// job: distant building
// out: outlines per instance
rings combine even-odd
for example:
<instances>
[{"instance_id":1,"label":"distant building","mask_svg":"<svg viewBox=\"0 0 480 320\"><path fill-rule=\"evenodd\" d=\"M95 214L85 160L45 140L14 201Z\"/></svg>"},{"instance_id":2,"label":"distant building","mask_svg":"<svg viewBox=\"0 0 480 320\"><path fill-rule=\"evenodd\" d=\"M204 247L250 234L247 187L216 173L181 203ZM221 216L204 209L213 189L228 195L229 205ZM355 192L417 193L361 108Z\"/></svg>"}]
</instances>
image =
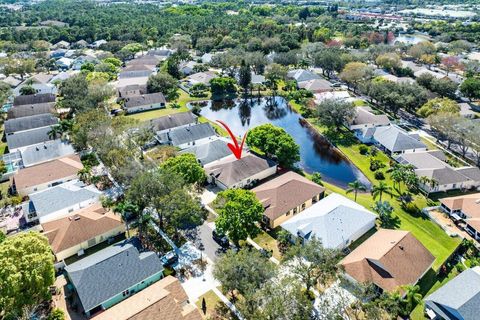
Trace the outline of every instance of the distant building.
<instances>
[{"instance_id":1,"label":"distant building","mask_svg":"<svg viewBox=\"0 0 480 320\"><path fill-rule=\"evenodd\" d=\"M146 94L135 96L131 96L126 98L124 102L124 108L128 114L150 110L157 109L166 108L166 101L164 95L161 93L152 93L150 94Z\"/></svg>"},{"instance_id":2,"label":"distant building","mask_svg":"<svg viewBox=\"0 0 480 320\"><path fill-rule=\"evenodd\" d=\"M427 147L424 143L420 141L420 137L416 134L409 133L402 129L394 125L384 126L376 127L373 136L373 140L376 145L381 149L385 151L390 154L402 153L411 152L426 151Z\"/></svg>"},{"instance_id":3,"label":"distant building","mask_svg":"<svg viewBox=\"0 0 480 320\"><path fill-rule=\"evenodd\" d=\"M449 197L440 199L441 206L442 210L446 212L454 221L461 221L463 220L466 224L466 232L470 234L472 237L478 241L480 241L480 192L475 194L463 195L453 197Z\"/></svg>"}]
</instances>

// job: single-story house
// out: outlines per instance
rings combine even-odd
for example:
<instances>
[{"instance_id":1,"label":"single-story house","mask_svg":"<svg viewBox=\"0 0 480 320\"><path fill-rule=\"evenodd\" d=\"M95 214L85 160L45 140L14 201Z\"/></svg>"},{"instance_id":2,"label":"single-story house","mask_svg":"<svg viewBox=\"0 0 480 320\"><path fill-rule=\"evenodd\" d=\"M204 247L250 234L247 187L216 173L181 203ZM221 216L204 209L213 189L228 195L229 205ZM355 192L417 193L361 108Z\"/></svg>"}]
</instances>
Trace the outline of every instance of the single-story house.
<instances>
[{"instance_id":1,"label":"single-story house","mask_svg":"<svg viewBox=\"0 0 480 320\"><path fill-rule=\"evenodd\" d=\"M446 158L443 152L439 150L434 150L432 151L422 151L411 153L404 153L394 157L397 162L406 165L412 165L418 177L426 177L434 180L434 183L430 183L426 184L420 183L420 187L427 192L433 192L446 191L458 189L465 189L478 188L480 185L480 169L476 167L467 167L455 168L446 163Z\"/></svg>"},{"instance_id":2,"label":"single-story house","mask_svg":"<svg viewBox=\"0 0 480 320\"><path fill-rule=\"evenodd\" d=\"M201 60L203 64L208 64L212 61L213 55L212 53L205 53L201 56Z\"/></svg>"},{"instance_id":3,"label":"single-story house","mask_svg":"<svg viewBox=\"0 0 480 320\"><path fill-rule=\"evenodd\" d=\"M449 214L452 219L456 221L460 220L464 220L466 224L465 230L474 238L480 242L480 192L475 194L469 194L453 197L449 197L440 199L441 207L445 212Z\"/></svg>"},{"instance_id":4,"label":"single-story house","mask_svg":"<svg viewBox=\"0 0 480 320\"><path fill-rule=\"evenodd\" d=\"M198 124L193 124L186 126L174 128L168 131L165 131L161 133L157 133L156 136L157 141L161 144L167 144L175 146L181 149L185 149L198 144L206 143L216 138L216 133L213 127L208 123L200 123Z\"/></svg>"},{"instance_id":5,"label":"single-story house","mask_svg":"<svg viewBox=\"0 0 480 320\"><path fill-rule=\"evenodd\" d=\"M127 87L129 87L133 85L141 86L145 88L147 87L147 83L149 78L148 76L142 76L144 77L124 78L120 78L116 84L115 85L116 90L119 92L123 90Z\"/></svg>"},{"instance_id":6,"label":"single-story house","mask_svg":"<svg viewBox=\"0 0 480 320\"><path fill-rule=\"evenodd\" d=\"M47 126L45 127L37 128L25 131L17 132L16 134L8 135L6 137L7 145L10 152L20 151L26 148L26 147L43 143L47 141L54 140L50 135L51 127Z\"/></svg>"},{"instance_id":7,"label":"single-story house","mask_svg":"<svg viewBox=\"0 0 480 320\"><path fill-rule=\"evenodd\" d=\"M54 84L59 83L65 80L70 78L75 75L79 73L79 71L71 70L69 71L62 71L57 74L58 75L53 76L49 82L49 83Z\"/></svg>"},{"instance_id":8,"label":"single-story house","mask_svg":"<svg viewBox=\"0 0 480 320\"><path fill-rule=\"evenodd\" d=\"M207 71L203 72L199 72L194 74L189 75L186 79L186 83L187 82L189 87L190 87L196 84L203 84L207 86L209 86L211 80L218 77L217 73L216 73L212 71Z\"/></svg>"},{"instance_id":9,"label":"single-story house","mask_svg":"<svg viewBox=\"0 0 480 320\"><path fill-rule=\"evenodd\" d=\"M266 81L266 79L264 75L256 74L253 72L252 71L251 80L251 84L254 85L261 85L265 83Z\"/></svg>"},{"instance_id":10,"label":"single-story house","mask_svg":"<svg viewBox=\"0 0 480 320\"><path fill-rule=\"evenodd\" d=\"M479 318L480 294L480 266L476 266L462 272L454 278L425 298L425 312L430 319L457 320L475 320Z\"/></svg>"},{"instance_id":11,"label":"single-story house","mask_svg":"<svg viewBox=\"0 0 480 320\"><path fill-rule=\"evenodd\" d=\"M25 168L20 169L12 178L12 185L15 191L21 196L26 196L34 192L40 191L63 183L77 178L77 174L79 170L83 169L83 166L78 155L74 154L65 157L53 160Z\"/></svg>"},{"instance_id":12,"label":"single-story house","mask_svg":"<svg viewBox=\"0 0 480 320\"><path fill-rule=\"evenodd\" d=\"M390 154L410 152L426 151L427 147L424 143L420 141L420 137L416 134L409 133L395 125L390 125L386 126L376 127L375 131L373 134L373 140L376 145L383 150L386 151Z\"/></svg>"},{"instance_id":13,"label":"single-story house","mask_svg":"<svg viewBox=\"0 0 480 320\"><path fill-rule=\"evenodd\" d=\"M30 167L38 164L72 155L76 152L73 147L68 141L58 140L54 140L46 141L45 143L24 148L20 153L21 155L23 167Z\"/></svg>"},{"instance_id":14,"label":"single-story house","mask_svg":"<svg viewBox=\"0 0 480 320\"><path fill-rule=\"evenodd\" d=\"M181 64L180 63L179 69L180 73L181 73L184 75L191 75L194 71L194 67L199 64L195 61L188 61Z\"/></svg>"},{"instance_id":15,"label":"single-story house","mask_svg":"<svg viewBox=\"0 0 480 320\"><path fill-rule=\"evenodd\" d=\"M62 70L68 70L72 66L75 61L75 60L70 58L64 57L62 57L55 62L58 68Z\"/></svg>"},{"instance_id":16,"label":"single-story house","mask_svg":"<svg viewBox=\"0 0 480 320\"><path fill-rule=\"evenodd\" d=\"M147 56L153 56L159 60L160 61L166 60L168 57L174 53L174 50L173 50L163 47L164 48L160 48L152 49L147 52Z\"/></svg>"},{"instance_id":17,"label":"single-story house","mask_svg":"<svg viewBox=\"0 0 480 320\"><path fill-rule=\"evenodd\" d=\"M98 63L98 59L92 56L88 55L81 55L74 59L74 60L71 67L72 67L73 70L81 70L82 65L86 64L87 63L91 63L95 64Z\"/></svg>"},{"instance_id":18,"label":"single-story house","mask_svg":"<svg viewBox=\"0 0 480 320\"><path fill-rule=\"evenodd\" d=\"M148 66L153 71L155 68L159 63L161 61L157 56L153 55L146 55L128 61L127 63L126 61L126 66L127 68L133 66L140 66L141 68L144 66Z\"/></svg>"},{"instance_id":19,"label":"single-story house","mask_svg":"<svg viewBox=\"0 0 480 320\"><path fill-rule=\"evenodd\" d=\"M6 120L4 124L5 132L6 136L16 134L16 133L38 128L46 127L50 127L57 124L59 119L50 113L45 113L43 114L35 115L12 119Z\"/></svg>"},{"instance_id":20,"label":"single-story house","mask_svg":"<svg viewBox=\"0 0 480 320\"><path fill-rule=\"evenodd\" d=\"M25 95L16 96L14 99L13 105L16 106L25 105L29 105L43 103L55 102L56 98L55 94L51 93L47 93L43 94L39 94Z\"/></svg>"},{"instance_id":21,"label":"single-story house","mask_svg":"<svg viewBox=\"0 0 480 320\"><path fill-rule=\"evenodd\" d=\"M154 251L144 251L137 237L116 244L106 248L65 267L65 272L67 280L73 287L78 296L84 313L89 317L109 308L137 293L159 280L163 277L163 267L160 259Z\"/></svg>"},{"instance_id":22,"label":"single-story house","mask_svg":"<svg viewBox=\"0 0 480 320\"><path fill-rule=\"evenodd\" d=\"M71 215L73 211L86 207L98 202L102 193L92 185L86 185L82 182L77 180L72 180L44 190L29 194L30 200L22 205L25 218L29 222L39 221L39 223L43 223Z\"/></svg>"},{"instance_id":23,"label":"single-story house","mask_svg":"<svg viewBox=\"0 0 480 320\"><path fill-rule=\"evenodd\" d=\"M125 78L148 77L154 73L155 69L155 65L131 64L126 67L119 73L119 77L120 79Z\"/></svg>"},{"instance_id":24,"label":"single-story house","mask_svg":"<svg viewBox=\"0 0 480 320\"><path fill-rule=\"evenodd\" d=\"M243 157L237 160L233 155L204 167L208 178L208 182L216 185L223 190L230 188L246 188L251 186L262 180L275 174L277 170L277 164L271 160L257 156L251 153L244 153Z\"/></svg>"},{"instance_id":25,"label":"single-story house","mask_svg":"<svg viewBox=\"0 0 480 320\"><path fill-rule=\"evenodd\" d=\"M11 86L9 87L15 88L22 83L22 80L18 79L15 77L11 75L2 80L4 82Z\"/></svg>"},{"instance_id":26,"label":"single-story house","mask_svg":"<svg viewBox=\"0 0 480 320\"><path fill-rule=\"evenodd\" d=\"M133 85L128 85L124 87L120 88L119 87L118 94L119 98L129 98L127 97L142 95L147 94L147 88L146 84L141 85L137 84L131 84Z\"/></svg>"},{"instance_id":27,"label":"single-story house","mask_svg":"<svg viewBox=\"0 0 480 320\"><path fill-rule=\"evenodd\" d=\"M297 83L317 79L321 79L321 77L317 74L311 71L303 69L295 69L287 72L287 79L289 79L297 81Z\"/></svg>"},{"instance_id":28,"label":"single-story house","mask_svg":"<svg viewBox=\"0 0 480 320\"><path fill-rule=\"evenodd\" d=\"M327 91L325 92L319 93L315 93L314 96L314 101L317 105L321 103L326 100L336 100L343 101L348 99L351 98L349 93L347 92L349 91Z\"/></svg>"},{"instance_id":29,"label":"single-story house","mask_svg":"<svg viewBox=\"0 0 480 320\"><path fill-rule=\"evenodd\" d=\"M379 292L391 292L405 285L414 285L429 271L435 260L435 258L424 246L420 241L413 236L410 232L401 230L380 229L344 258L340 263L344 268L347 278L355 282L362 283L370 283L374 285Z\"/></svg>"},{"instance_id":30,"label":"single-story house","mask_svg":"<svg viewBox=\"0 0 480 320\"><path fill-rule=\"evenodd\" d=\"M364 107L360 106L355 108L356 114L354 118L349 121L348 126L350 130L354 132L355 136L363 143L372 143L371 138L373 138L373 131L369 136L369 129L381 126L389 126L390 122L387 116L383 114L379 115L373 113L371 107Z\"/></svg>"},{"instance_id":31,"label":"single-story house","mask_svg":"<svg viewBox=\"0 0 480 320\"><path fill-rule=\"evenodd\" d=\"M35 82L30 84L28 84L24 82L18 86L14 89L12 94L16 97L21 95L21 89L25 87L31 87L35 90L35 94L52 94L56 95L58 91L58 89L54 84L48 83L39 83Z\"/></svg>"},{"instance_id":32,"label":"single-story house","mask_svg":"<svg viewBox=\"0 0 480 320\"><path fill-rule=\"evenodd\" d=\"M13 119L31 116L43 114L47 114L55 112L55 102L50 102L46 103L30 104L15 106L9 109L7 114L9 119Z\"/></svg>"},{"instance_id":33,"label":"single-story house","mask_svg":"<svg viewBox=\"0 0 480 320\"><path fill-rule=\"evenodd\" d=\"M106 44L107 42L106 40L102 39L98 40L97 40L93 42L88 46L91 48L98 48L102 45Z\"/></svg>"},{"instance_id":34,"label":"single-story house","mask_svg":"<svg viewBox=\"0 0 480 320\"><path fill-rule=\"evenodd\" d=\"M149 94L145 94L137 96L131 96L126 98L124 102L124 108L128 114L149 110L165 108L166 106L166 101L164 95L161 93L153 93Z\"/></svg>"},{"instance_id":35,"label":"single-story house","mask_svg":"<svg viewBox=\"0 0 480 320\"><path fill-rule=\"evenodd\" d=\"M54 59L58 59L65 56L65 54L67 51L67 49L66 49L58 48L60 49L56 49L50 52L49 57L49 58Z\"/></svg>"},{"instance_id":36,"label":"single-story house","mask_svg":"<svg viewBox=\"0 0 480 320\"><path fill-rule=\"evenodd\" d=\"M66 217L41 224L43 233L47 238L57 261L61 261L69 257L83 254L83 251L87 249L125 232L125 225L121 220L120 216L102 207L101 203L96 203L91 206L72 212L71 216Z\"/></svg>"},{"instance_id":37,"label":"single-story house","mask_svg":"<svg viewBox=\"0 0 480 320\"><path fill-rule=\"evenodd\" d=\"M475 117L477 113L474 111L469 103L459 103L460 111L460 115L466 118L470 118L471 119L475 118Z\"/></svg>"},{"instance_id":38,"label":"single-story house","mask_svg":"<svg viewBox=\"0 0 480 320\"><path fill-rule=\"evenodd\" d=\"M195 305L189 302L188 297L179 280L174 277L169 275L112 307L100 313L92 318L94 320L134 320L153 319L176 320L201 320L202 317Z\"/></svg>"},{"instance_id":39,"label":"single-story house","mask_svg":"<svg viewBox=\"0 0 480 320\"><path fill-rule=\"evenodd\" d=\"M324 196L325 188L313 182L294 172L290 171L280 176L265 182L258 186L252 189L258 199L262 204L264 208L263 219L263 223L273 229L277 227L284 222L321 200Z\"/></svg>"},{"instance_id":40,"label":"single-story house","mask_svg":"<svg viewBox=\"0 0 480 320\"><path fill-rule=\"evenodd\" d=\"M299 89L304 89L310 91L314 93L319 93L331 91L333 90L332 84L328 81L324 79L320 78L319 79L315 79L304 81L298 82L297 85Z\"/></svg>"},{"instance_id":41,"label":"single-story house","mask_svg":"<svg viewBox=\"0 0 480 320\"><path fill-rule=\"evenodd\" d=\"M446 77L446 74L435 72L425 68L421 68L420 70L414 72L414 77L417 78L425 74L428 74L437 79L442 79Z\"/></svg>"},{"instance_id":42,"label":"single-story house","mask_svg":"<svg viewBox=\"0 0 480 320\"><path fill-rule=\"evenodd\" d=\"M68 49L70 47L70 43L66 41L61 40L61 41L58 42L52 46L52 48L57 49L61 48L64 49Z\"/></svg>"},{"instance_id":43,"label":"single-story house","mask_svg":"<svg viewBox=\"0 0 480 320\"><path fill-rule=\"evenodd\" d=\"M195 155L199 163L203 166L208 164L219 160L229 156L232 154L230 150L227 145L228 142L222 138L218 138L209 142L198 145L192 146L181 151L180 153L190 153Z\"/></svg>"},{"instance_id":44,"label":"single-story house","mask_svg":"<svg viewBox=\"0 0 480 320\"><path fill-rule=\"evenodd\" d=\"M371 229L375 227L376 215L355 202L339 194L333 193L308 208L282 223L281 227L291 233L294 239L299 238L305 243L314 237L320 240L325 248L340 249L344 249Z\"/></svg>"},{"instance_id":45,"label":"single-story house","mask_svg":"<svg viewBox=\"0 0 480 320\"><path fill-rule=\"evenodd\" d=\"M82 39L80 40L76 42L75 42L74 46L77 48L86 48L88 46L88 42Z\"/></svg>"},{"instance_id":46,"label":"single-story house","mask_svg":"<svg viewBox=\"0 0 480 320\"><path fill-rule=\"evenodd\" d=\"M168 115L150 120L150 125L153 131L157 132L157 134L167 131L174 128L180 127L187 126L198 123L198 117L188 110L187 112L184 112Z\"/></svg>"}]
</instances>

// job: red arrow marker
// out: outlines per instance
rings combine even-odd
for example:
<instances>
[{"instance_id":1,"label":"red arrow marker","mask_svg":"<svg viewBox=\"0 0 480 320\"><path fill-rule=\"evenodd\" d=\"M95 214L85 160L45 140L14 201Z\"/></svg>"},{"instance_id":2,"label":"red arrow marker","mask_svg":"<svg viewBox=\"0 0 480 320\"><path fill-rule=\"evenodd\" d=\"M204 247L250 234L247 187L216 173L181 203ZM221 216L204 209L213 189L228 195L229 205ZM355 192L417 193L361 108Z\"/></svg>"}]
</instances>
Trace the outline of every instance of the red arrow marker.
<instances>
[{"instance_id":1,"label":"red arrow marker","mask_svg":"<svg viewBox=\"0 0 480 320\"><path fill-rule=\"evenodd\" d=\"M238 144L237 140L232 132L228 126L223 122L219 120L215 120L219 123L224 127L230 136L234 144L230 143L226 144L238 160L241 159L242 151L243 151L243 147L248 131L244 134L240 147Z\"/></svg>"}]
</instances>

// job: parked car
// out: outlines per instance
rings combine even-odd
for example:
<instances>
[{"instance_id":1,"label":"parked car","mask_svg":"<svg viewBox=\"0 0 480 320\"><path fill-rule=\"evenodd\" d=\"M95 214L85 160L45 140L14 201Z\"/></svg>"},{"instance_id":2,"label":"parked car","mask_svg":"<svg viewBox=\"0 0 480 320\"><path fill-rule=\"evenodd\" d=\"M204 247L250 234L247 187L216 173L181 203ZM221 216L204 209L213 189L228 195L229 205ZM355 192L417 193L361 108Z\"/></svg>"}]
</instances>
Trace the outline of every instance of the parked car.
<instances>
[{"instance_id":1,"label":"parked car","mask_svg":"<svg viewBox=\"0 0 480 320\"><path fill-rule=\"evenodd\" d=\"M178 261L178 256L174 251L170 251L162 257L161 260L162 263L164 267L170 266L174 264Z\"/></svg>"},{"instance_id":2,"label":"parked car","mask_svg":"<svg viewBox=\"0 0 480 320\"><path fill-rule=\"evenodd\" d=\"M227 237L227 236L219 234L214 230L212 232L212 237L220 246L224 248L228 248L229 246L229 241Z\"/></svg>"}]
</instances>

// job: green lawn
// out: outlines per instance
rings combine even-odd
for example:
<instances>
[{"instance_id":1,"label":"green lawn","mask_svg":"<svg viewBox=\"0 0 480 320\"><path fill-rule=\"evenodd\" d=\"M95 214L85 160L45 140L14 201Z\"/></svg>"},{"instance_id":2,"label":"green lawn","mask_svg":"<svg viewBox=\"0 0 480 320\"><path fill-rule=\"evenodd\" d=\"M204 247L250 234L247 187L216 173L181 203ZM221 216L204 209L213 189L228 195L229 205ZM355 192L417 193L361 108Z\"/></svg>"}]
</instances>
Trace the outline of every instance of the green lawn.
<instances>
[{"instance_id":1,"label":"green lawn","mask_svg":"<svg viewBox=\"0 0 480 320\"><path fill-rule=\"evenodd\" d=\"M262 229L262 232L253 239L252 240L262 247L268 251L273 251L273 257L280 261L282 257L279 250L278 251L277 241L270 235L264 231Z\"/></svg>"},{"instance_id":2,"label":"green lawn","mask_svg":"<svg viewBox=\"0 0 480 320\"><path fill-rule=\"evenodd\" d=\"M433 267L436 271L456 248L461 241L457 238L450 238L439 226L422 214L411 214L402 209L400 202L395 198L399 191L395 189L392 193L396 196L384 195L382 200L386 200L390 202L394 208L394 213L399 217L400 221L399 229L408 230L423 243L436 258ZM327 136L349 159L354 165L358 167L373 184L379 183L374 177L374 172L370 171L370 163L368 155L361 155L359 151L359 144L350 132L334 133L334 134L326 132L324 128L316 125L316 128ZM383 169L385 177L383 181L393 187L393 183L389 174L385 172L388 168L390 163L390 158L384 153L379 151L375 157L388 166ZM370 193L360 193L358 197L357 201L367 208L371 208L375 202ZM429 200L422 194L413 195L415 204L419 210L434 203ZM355 194L346 194L345 190L325 182L325 186L330 190L347 196L353 199ZM405 186L401 186L401 191L405 190Z\"/></svg>"},{"instance_id":3,"label":"green lawn","mask_svg":"<svg viewBox=\"0 0 480 320\"><path fill-rule=\"evenodd\" d=\"M209 318L210 315L211 317L212 312L215 308L215 307L218 303L222 303L219 297L215 294L213 290L210 290L206 292L206 293L199 297L199 298L195 303L197 307L202 315L203 318ZM202 300L205 299L206 305L206 313L204 316L202 309Z\"/></svg>"}]
</instances>

